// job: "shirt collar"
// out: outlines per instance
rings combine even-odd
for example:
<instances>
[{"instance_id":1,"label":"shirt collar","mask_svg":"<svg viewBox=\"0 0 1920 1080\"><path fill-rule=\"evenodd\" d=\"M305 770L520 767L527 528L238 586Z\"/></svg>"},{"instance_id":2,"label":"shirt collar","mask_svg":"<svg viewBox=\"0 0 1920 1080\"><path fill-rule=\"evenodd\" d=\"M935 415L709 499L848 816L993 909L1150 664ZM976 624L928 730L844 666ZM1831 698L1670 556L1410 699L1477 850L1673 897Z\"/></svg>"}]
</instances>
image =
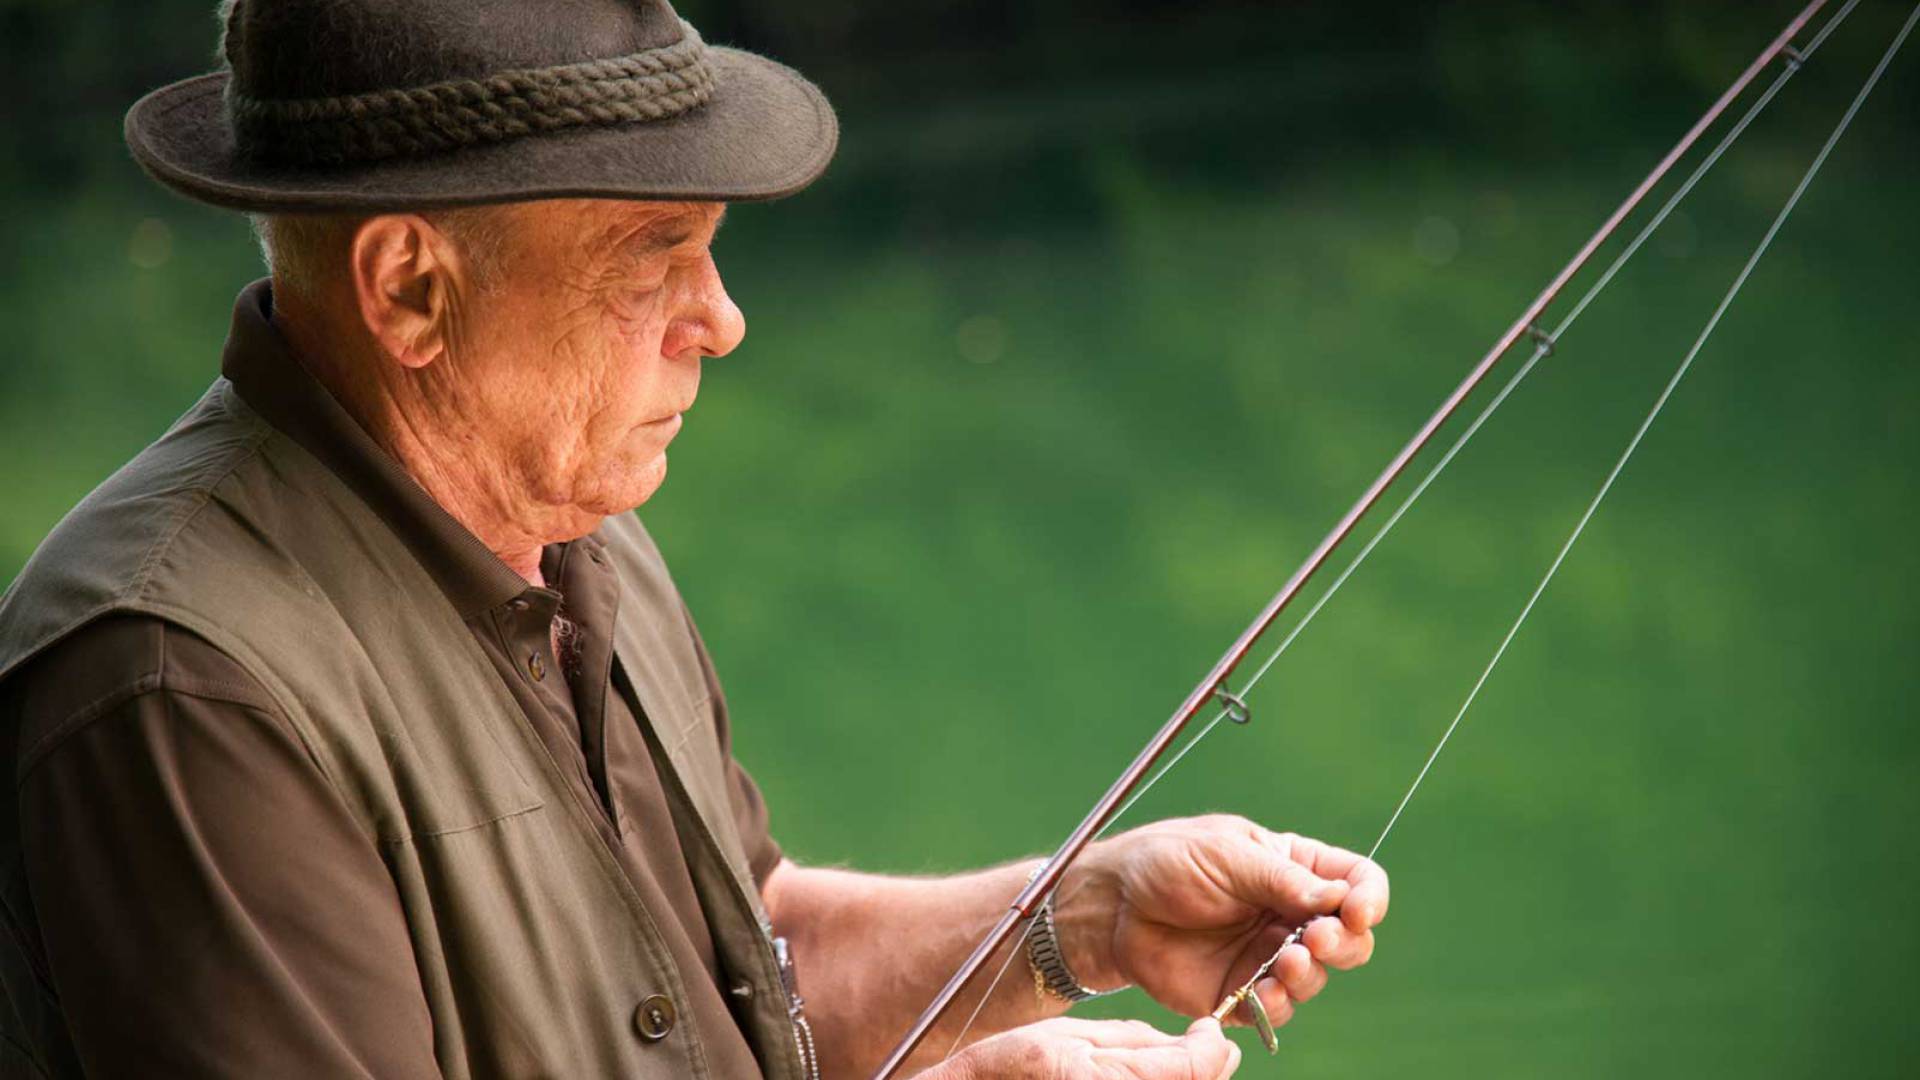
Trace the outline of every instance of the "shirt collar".
<instances>
[{"instance_id":1,"label":"shirt collar","mask_svg":"<svg viewBox=\"0 0 1920 1080\"><path fill-rule=\"evenodd\" d=\"M247 286L239 295L222 361L222 372L249 407L329 468L375 511L429 571L463 618L469 618L524 595L533 587L428 495L392 456L385 452L307 369L273 323L270 280L262 279ZM590 548L602 545L596 535L582 538Z\"/></svg>"}]
</instances>

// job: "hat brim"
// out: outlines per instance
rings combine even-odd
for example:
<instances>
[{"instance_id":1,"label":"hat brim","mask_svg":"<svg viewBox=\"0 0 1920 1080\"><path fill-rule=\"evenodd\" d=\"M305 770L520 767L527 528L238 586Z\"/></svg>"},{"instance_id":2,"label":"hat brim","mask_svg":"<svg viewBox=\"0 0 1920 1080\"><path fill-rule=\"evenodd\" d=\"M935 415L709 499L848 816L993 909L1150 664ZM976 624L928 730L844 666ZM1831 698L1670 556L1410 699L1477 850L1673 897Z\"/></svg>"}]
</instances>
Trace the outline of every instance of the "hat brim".
<instances>
[{"instance_id":1,"label":"hat brim","mask_svg":"<svg viewBox=\"0 0 1920 1080\"><path fill-rule=\"evenodd\" d=\"M544 133L423 157L328 169L264 167L238 156L224 109L225 71L164 86L140 99L127 113L124 135L134 157L155 179L190 198L227 208L260 212L373 211L470 205L550 198L743 201L774 199L799 191L823 173L836 147L838 130L835 115L822 92L794 70L755 54L727 47L709 47L716 78L714 93L705 104L669 119Z\"/></svg>"}]
</instances>

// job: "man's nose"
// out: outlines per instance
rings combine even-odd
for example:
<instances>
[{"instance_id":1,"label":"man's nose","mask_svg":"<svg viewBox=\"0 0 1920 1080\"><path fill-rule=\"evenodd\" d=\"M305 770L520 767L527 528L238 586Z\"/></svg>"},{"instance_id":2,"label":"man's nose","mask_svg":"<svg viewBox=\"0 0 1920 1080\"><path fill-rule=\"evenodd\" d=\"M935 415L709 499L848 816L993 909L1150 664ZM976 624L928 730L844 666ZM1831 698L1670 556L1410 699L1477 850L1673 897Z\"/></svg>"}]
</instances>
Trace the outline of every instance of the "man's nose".
<instances>
[{"instance_id":1,"label":"man's nose","mask_svg":"<svg viewBox=\"0 0 1920 1080\"><path fill-rule=\"evenodd\" d=\"M715 263L710 254L704 257L683 315L676 320L663 347L663 353L676 357L696 348L702 356L720 357L730 353L743 340L746 329L744 316L725 289Z\"/></svg>"}]
</instances>

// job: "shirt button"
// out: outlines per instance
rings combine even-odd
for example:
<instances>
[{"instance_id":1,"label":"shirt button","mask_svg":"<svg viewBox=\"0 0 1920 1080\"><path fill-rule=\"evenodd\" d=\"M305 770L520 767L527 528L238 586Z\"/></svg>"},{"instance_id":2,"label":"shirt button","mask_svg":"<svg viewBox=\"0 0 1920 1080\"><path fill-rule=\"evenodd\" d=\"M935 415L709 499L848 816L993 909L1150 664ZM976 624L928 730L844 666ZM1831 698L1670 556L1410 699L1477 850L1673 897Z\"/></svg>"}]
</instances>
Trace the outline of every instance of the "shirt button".
<instances>
[{"instance_id":1,"label":"shirt button","mask_svg":"<svg viewBox=\"0 0 1920 1080\"><path fill-rule=\"evenodd\" d=\"M670 998L665 995L655 994L644 999L637 1008L634 1015L634 1025L638 1033L645 1041L652 1042L662 1039L672 1030L676 1017L676 1010Z\"/></svg>"},{"instance_id":2,"label":"shirt button","mask_svg":"<svg viewBox=\"0 0 1920 1080\"><path fill-rule=\"evenodd\" d=\"M542 681L546 672L546 666L540 654L536 652L528 654L527 667L529 674L534 681Z\"/></svg>"}]
</instances>

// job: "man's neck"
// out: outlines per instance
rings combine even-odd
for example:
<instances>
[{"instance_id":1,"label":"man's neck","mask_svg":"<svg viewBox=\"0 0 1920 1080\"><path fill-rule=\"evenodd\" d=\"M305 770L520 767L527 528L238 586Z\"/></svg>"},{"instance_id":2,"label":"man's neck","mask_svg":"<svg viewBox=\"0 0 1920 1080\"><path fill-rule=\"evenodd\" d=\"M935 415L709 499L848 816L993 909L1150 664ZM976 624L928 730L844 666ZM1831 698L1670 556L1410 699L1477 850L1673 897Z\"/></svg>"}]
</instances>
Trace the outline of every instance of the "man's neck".
<instances>
[{"instance_id":1,"label":"man's neck","mask_svg":"<svg viewBox=\"0 0 1920 1080\"><path fill-rule=\"evenodd\" d=\"M430 400L429 381L402 369L387 371L357 356L366 350L346 344L344 335L321 335L320 340L309 340L310 318L287 319L276 309L273 320L305 368L430 497L515 572L535 586L545 585L540 565L544 544L568 537L552 511L514 489L515 470L491 450L490 435L452 409Z\"/></svg>"},{"instance_id":2,"label":"man's neck","mask_svg":"<svg viewBox=\"0 0 1920 1080\"><path fill-rule=\"evenodd\" d=\"M354 416L435 502L477 537L509 567L536 587L546 584L541 569L542 549L549 539L522 525L531 515L513 510L506 492L500 489L510 474L504 467L494 468L483 463L479 454L470 459L446 451L476 442L452 432L439 432L433 425L420 422L389 397L368 409L374 416Z\"/></svg>"}]
</instances>

